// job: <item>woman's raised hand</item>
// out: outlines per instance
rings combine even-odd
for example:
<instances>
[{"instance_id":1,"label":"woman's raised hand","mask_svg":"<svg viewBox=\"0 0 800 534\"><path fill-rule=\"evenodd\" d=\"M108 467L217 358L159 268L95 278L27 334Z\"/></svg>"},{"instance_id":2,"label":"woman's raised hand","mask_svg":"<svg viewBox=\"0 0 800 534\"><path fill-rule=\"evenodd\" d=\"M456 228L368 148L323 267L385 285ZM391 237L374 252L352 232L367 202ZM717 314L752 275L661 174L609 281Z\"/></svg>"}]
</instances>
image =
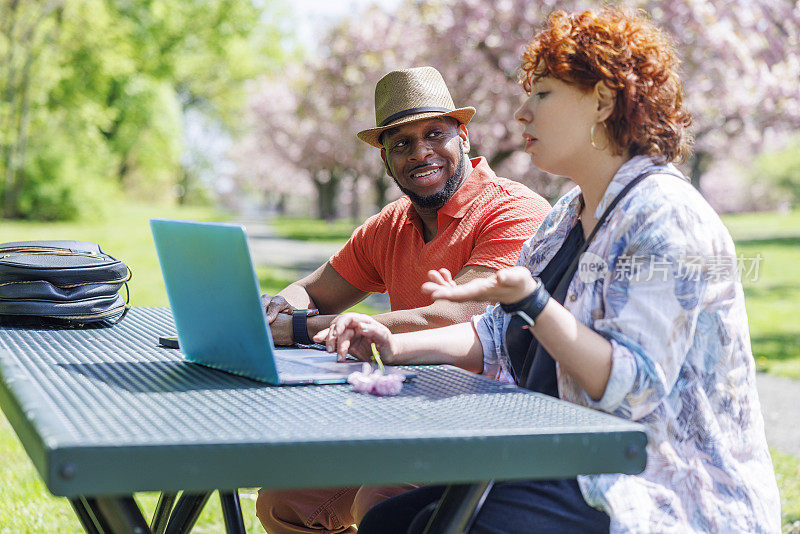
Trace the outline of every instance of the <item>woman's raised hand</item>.
<instances>
[{"instance_id":1,"label":"woman's raised hand","mask_svg":"<svg viewBox=\"0 0 800 534\"><path fill-rule=\"evenodd\" d=\"M392 364L394 353L392 344L393 336L386 326L367 315L355 313L345 313L336 317L328 328L317 333L313 338L315 342L325 343L328 352L337 352L337 361L344 362L348 353L363 361L370 362L372 358L371 344L375 343L384 364Z\"/></svg>"},{"instance_id":2,"label":"woman's raised hand","mask_svg":"<svg viewBox=\"0 0 800 534\"><path fill-rule=\"evenodd\" d=\"M432 270L428 273L430 281L423 284L422 289L423 293L430 294L434 300L447 300L455 302L478 301L500 302L506 304L510 304L521 300L533 292L536 287L536 283L531 274L525 267L517 266L500 270L488 277L477 278L460 285L456 284L450 272L446 269Z\"/></svg>"}]
</instances>

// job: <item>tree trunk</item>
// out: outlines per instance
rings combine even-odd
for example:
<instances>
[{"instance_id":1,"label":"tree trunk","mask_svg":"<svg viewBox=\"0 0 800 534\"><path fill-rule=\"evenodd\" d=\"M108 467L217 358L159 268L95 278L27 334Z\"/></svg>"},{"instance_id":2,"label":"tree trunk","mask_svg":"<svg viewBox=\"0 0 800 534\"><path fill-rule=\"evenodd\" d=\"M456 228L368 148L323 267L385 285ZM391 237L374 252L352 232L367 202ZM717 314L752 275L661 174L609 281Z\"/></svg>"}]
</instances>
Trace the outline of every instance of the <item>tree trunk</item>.
<instances>
[{"instance_id":1,"label":"tree trunk","mask_svg":"<svg viewBox=\"0 0 800 534\"><path fill-rule=\"evenodd\" d=\"M383 168L382 168L380 173L374 182L375 194L375 200L378 210L382 209L387 203L387 195L390 184L389 180L388 180Z\"/></svg>"},{"instance_id":2,"label":"tree trunk","mask_svg":"<svg viewBox=\"0 0 800 534\"><path fill-rule=\"evenodd\" d=\"M360 215L361 201L358 189L358 185L361 177L357 174L353 174L351 181L351 195L350 216L353 223L357 225L360 220Z\"/></svg>"},{"instance_id":3,"label":"tree trunk","mask_svg":"<svg viewBox=\"0 0 800 534\"><path fill-rule=\"evenodd\" d=\"M342 177L341 171L337 170L331 171L321 171L313 180L317 193L317 216L321 219L331 221L335 219L337 215L336 204L340 182Z\"/></svg>"},{"instance_id":4,"label":"tree trunk","mask_svg":"<svg viewBox=\"0 0 800 534\"><path fill-rule=\"evenodd\" d=\"M505 151L501 151L494 154L488 162L490 167L493 169L498 166L512 155L514 151L507 150Z\"/></svg>"},{"instance_id":5,"label":"tree trunk","mask_svg":"<svg viewBox=\"0 0 800 534\"><path fill-rule=\"evenodd\" d=\"M177 201L178 205L183 205L186 203L187 195L189 194L189 190L191 179L188 171L185 166L181 165L178 179L176 184L177 188Z\"/></svg>"},{"instance_id":6,"label":"tree trunk","mask_svg":"<svg viewBox=\"0 0 800 534\"><path fill-rule=\"evenodd\" d=\"M288 200L288 194L284 193L280 193L277 200L275 204L275 209L278 215L286 215L286 208Z\"/></svg>"},{"instance_id":7,"label":"tree trunk","mask_svg":"<svg viewBox=\"0 0 800 534\"><path fill-rule=\"evenodd\" d=\"M693 186L700 192L700 183L702 175L706 172L710 159L710 155L705 152L694 152L689 159L690 169L690 179Z\"/></svg>"},{"instance_id":8,"label":"tree trunk","mask_svg":"<svg viewBox=\"0 0 800 534\"><path fill-rule=\"evenodd\" d=\"M62 0L51 0L39 13L32 23L22 29L17 37L13 35L16 24L16 17L10 22L8 36L9 42L7 86L3 100L8 103L11 116L9 125L1 125L7 131L15 131L16 137L2 148L4 168L2 209L4 217L19 217L17 200L23 184L21 173L25 162L30 119L30 76L31 70L41 51L36 49L37 31L46 18L61 6ZM22 69L21 78L18 82L14 63L18 45L27 56ZM17 1L10 4L12 15L16 15ZM46 36L40 46L45 46L48 40ZM58 30L58 24L52 31Z\"/></svg>"},{"instance_id":9,"label":"tree trunk","mask_svg":"<svg viewBox=\"0 0 800 534\"><path fill-rule=\"evenodd\" d=\"M8 52L3 63L7 66L7 73L5 79L6 84L2 96L2 101L7 103L9 111L9 119L7 123L0 124L2 131L10 132L16 130L16 82L15 59L17 48L17 39L14 33L16 28L18 1L12 1L9 5L9 14L4 19L3 31L8 39ZM16 150L13 139L9 139L8 143L3 143L0 147L0 169L2 173L2 213L4 217L9 217L9 199L13 181L15 164L14 157Z\"/></svg>"},{"instance_id":10,"label":"tree trunk","mask_svg":"<svg viewBox=\"0 0 800 534\"><path fill-rule=\"evenodd\" d=\"M23 68L20 86L19 123L18 123L16 152L14 156L15 168L10 191L6 191L8 204L11 216L19 216L20 214L17 203L25 180L24 171L30 127L30 84L32 67L40 52L31 50Z\"/></svg>"}]
</instances>

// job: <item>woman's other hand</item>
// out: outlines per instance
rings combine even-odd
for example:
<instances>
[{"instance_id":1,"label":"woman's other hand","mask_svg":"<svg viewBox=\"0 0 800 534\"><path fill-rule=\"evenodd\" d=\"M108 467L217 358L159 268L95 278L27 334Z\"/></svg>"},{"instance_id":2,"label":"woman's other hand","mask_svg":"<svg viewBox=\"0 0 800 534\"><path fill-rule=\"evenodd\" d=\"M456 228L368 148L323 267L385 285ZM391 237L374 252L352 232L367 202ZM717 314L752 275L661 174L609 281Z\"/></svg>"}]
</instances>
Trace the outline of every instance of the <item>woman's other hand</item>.
<instances>
[{"instance_id":1,"label":"woman's other hand","mask_svg":"<svg viewBox=\"0 0 800 534\"><path fill-rule=\"evenodd\" d=\"M435 300L447 300L455 302L476 301L486 301L510 304L521 300L532 293L536 287L536 282L527 268L519 266L500 270L492 276L475 279L458 286L453 280L450 272L446 269L432 270L428 273L430 281L422 284L422 292L430 295Z\"/></svg>"},{"instance_id":2,"label":"woman's other hand","mask_svg":"<svg viewBox=\"0 0 800 534\"><path fill-rule=\"evenodd\" d=\"M344 362L348 353L362 361L370 362L372 358L371 344L375 343L384 364L391 364L394 356L393 343L393 335L388 328L371 317L367 315L355 313L345 313L335 318L329 327L317 333L313 338L315 342L325 343L328 352L336 352L338 362Z\"/></svg>"}]
</instances>

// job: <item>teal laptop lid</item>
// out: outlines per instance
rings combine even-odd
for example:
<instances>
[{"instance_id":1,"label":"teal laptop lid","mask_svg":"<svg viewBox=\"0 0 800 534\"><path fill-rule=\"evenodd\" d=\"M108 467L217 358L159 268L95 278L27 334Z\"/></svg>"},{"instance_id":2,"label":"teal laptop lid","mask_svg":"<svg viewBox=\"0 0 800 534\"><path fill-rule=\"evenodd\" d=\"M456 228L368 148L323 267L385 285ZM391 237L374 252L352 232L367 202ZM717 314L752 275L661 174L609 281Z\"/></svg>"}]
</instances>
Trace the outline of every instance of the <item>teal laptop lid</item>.
<instances>
[{"instance_id":1,"label":"teal laptop lid","mask_svg":"<svg viewBox=\"0 0 800 534\"><path fill-rule=\"evenodd\" d=\"M182 352L191 361L272 384L280 384L278 373L271 351L273 346L270 332L260 300L260 286L253 268L244 228L240 225L157 219L151 219L150 224Z\"/></svg>"}]
</instances>

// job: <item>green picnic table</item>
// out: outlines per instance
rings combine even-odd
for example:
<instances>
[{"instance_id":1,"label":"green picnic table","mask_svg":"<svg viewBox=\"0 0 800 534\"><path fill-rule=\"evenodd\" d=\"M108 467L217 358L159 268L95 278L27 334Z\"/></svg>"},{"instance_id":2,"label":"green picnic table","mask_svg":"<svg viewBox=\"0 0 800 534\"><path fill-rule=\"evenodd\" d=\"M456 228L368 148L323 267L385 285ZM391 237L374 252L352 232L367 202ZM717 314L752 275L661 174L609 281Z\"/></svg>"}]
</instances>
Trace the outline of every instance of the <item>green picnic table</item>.
<instances>
[{"instance_id":1,"label":"green picnic table","mask_svg":"<svg viewBox=\"0 0 800 534\"><path fill-rule=\"evenodd\" d=\"M220 490L227 532L244 532L237 487L297 488L404 483L449 483L449 487L427 531L432 532L462 532L492 480L564 478L581 474L642 472L646 461L646 435L640 425L448 366L414 367L417 376L395 397L377 397L355 393L349 385L275 387L184 361L179 351L159 347L157 337L175 333L172 318L167 308L133 308L120 325L78 328L0 326L0 405L50 492L69 498L86 532L189 532L210 492ZM144 491L163 492L153 518L146 522L132 494Z\"/></svg>"}]
</instances>

